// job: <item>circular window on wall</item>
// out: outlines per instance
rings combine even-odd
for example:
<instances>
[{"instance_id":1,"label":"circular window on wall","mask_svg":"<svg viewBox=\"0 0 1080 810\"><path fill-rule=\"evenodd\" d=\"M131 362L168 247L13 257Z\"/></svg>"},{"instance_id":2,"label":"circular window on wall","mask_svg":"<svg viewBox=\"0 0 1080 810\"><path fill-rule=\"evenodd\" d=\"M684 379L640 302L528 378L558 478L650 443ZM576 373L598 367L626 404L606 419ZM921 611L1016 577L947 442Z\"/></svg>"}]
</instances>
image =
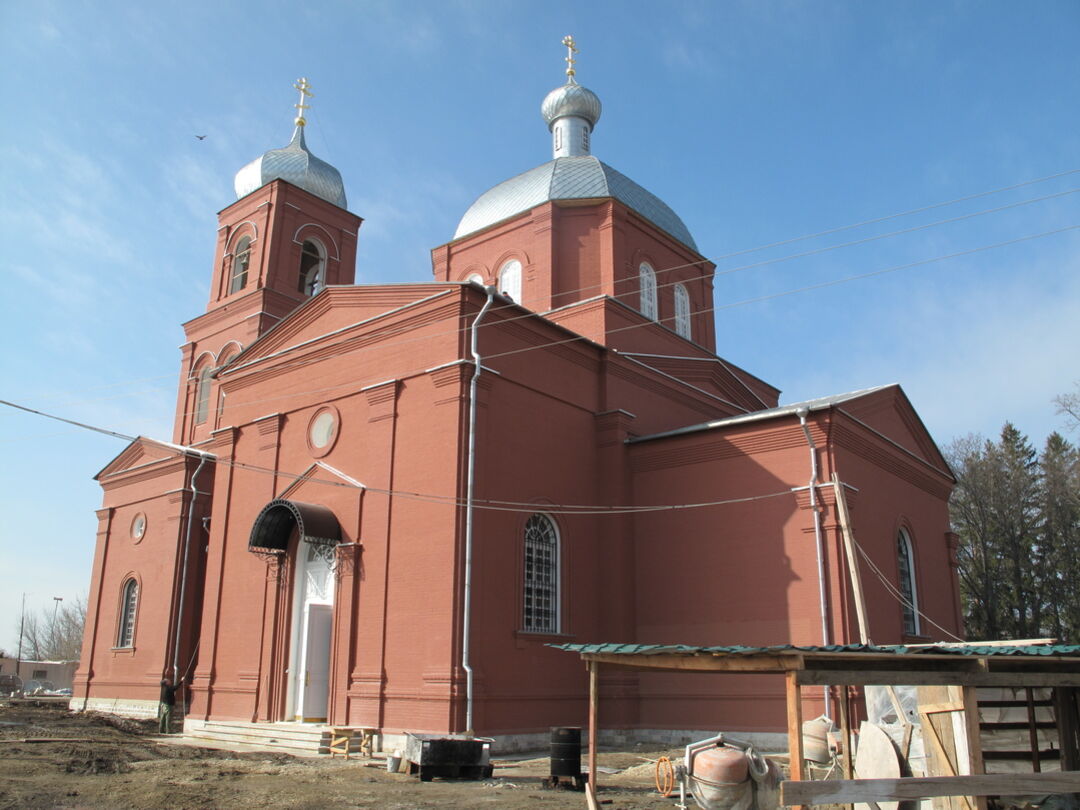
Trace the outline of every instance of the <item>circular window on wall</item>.
<instances>
[{"instance_id":1,"label":"circular window on wall","mask_svg":"<svg viewBox=\"0 0 1080 810\"><path fill-rule=\"evenodd\" d=\"M144 513L140 512L136 514L131 523L130 530L130 534L133 540L137 543L141 541L145 535L147 524L147 520Z\"/></svg>"},{"instance_id":2,"label":"circular window on wall","mask_svg":"<svg viewBox=\"0 0 1080 810\"><path fill-rule=\"evenodd\" d=\"M340 416L336 408L328 405L320 408L314 413L308 425L307 440L309 448L313 456L318 457L324 456L332 450L338 436L340 423Z\"/></svg>"}]
</instances>

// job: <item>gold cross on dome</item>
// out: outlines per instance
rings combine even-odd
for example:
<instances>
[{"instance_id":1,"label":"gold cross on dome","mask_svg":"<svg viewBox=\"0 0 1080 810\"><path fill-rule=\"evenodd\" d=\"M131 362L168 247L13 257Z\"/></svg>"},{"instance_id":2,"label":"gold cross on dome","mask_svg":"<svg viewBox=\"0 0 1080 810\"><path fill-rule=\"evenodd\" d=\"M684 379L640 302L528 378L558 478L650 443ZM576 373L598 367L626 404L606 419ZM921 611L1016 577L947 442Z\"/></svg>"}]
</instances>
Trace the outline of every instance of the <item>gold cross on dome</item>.
<instances>
[{"instance_id":1,"label":"gold cross on dome","mask_svg":"<svg viewBox=\"0 0 1080 810\"><path fill-rule=\"evenodd\" d=\"M306 78L301 78L293 85L300 93L299 103L294 105L299 112L295 120L295 124L302 127L306 125L306 120L304 117L304 110L309 109L310 105L303 104L306 97L313 97L310 87L311 87Z\"/></svg>"},{"instance_id":2,"label":"gold cross on dome","mask_svg":"<svg viewBox=\"0 0 1080 810\"><path fill-rule=\"evenodd\" d=\"M568 55L564 58L568 65L566 72L567 76L572 79L576 73L574 66L575 63L574 54L579 53L572 35L568 35L563 38L562 43L568 50Z\"/></svg>"}]
</instances>

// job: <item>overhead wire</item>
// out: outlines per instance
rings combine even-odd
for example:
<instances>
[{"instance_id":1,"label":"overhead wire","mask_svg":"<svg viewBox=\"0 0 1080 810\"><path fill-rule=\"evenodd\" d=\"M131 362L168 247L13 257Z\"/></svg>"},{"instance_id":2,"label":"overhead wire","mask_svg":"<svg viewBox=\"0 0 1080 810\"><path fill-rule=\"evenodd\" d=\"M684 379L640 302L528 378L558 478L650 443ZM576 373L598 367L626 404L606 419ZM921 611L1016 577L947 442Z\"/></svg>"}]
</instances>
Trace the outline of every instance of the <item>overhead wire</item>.
<instances>
[{"instance_id":1,"label":"overhead wire","mask_svg":"<svg viewBox=\"0 0 1080 810\"><path fill-rule=\"evenodd\" d=\"M578 516L619 515L679 511L748 503L785 496L792 496L796 490L790 488L770 493L692 503L625 506L556 504L490 499L475 499L474 504L477 508L489 511L519 513L543 513L567 517ZM466 499L456 496L445 496L406 490L394 490L372 487L343 480L334 481L301 474L291 473L229 459L215 458L215 463L233 468L270 475L274 477L371 492L387 496L457 507L463 506ZM958 641L964 641L935 621L918 606L904 596L857 541L853 541L855 548L883 585L888 593L946 635ZM129 442L138 441L137 437L42 411L5 400L0 400L0 404L28 413ZM147 440L175 455L191 455L194 449L152 439Z\"/></svg>"},{"instance_id":2,"label":"overhead wire","mask_svg":"<svg viewBox=\"0 0 1080 810\"><path fill-rule=\"evenodd\" d=\"M893 266L863 273L780 291L724 304L695 310L695 313L717 312L888 274L924 265L965 256L1059 234L1080 228L1080 223L1050 230ZM269 403L338 390L355 388L356 382L351 380L332 386L302 390L240 402L228 402L234 407ZM589 338L578 334L564 339L544 342L502 352L491 353L484 358L488 360L579 342L594 342ZM380 345L402 346L409 343L462 334L467 326L418 336ZM344 348L355 342L372 342L373 334L366 333L362 335L351 335L336 342L325 344L319 349ZM607 330L605 334L610 335L655 326L656 321L647 320ZM274 367L279 372L310 365L313 361L309 357L280 363ZM520 320L534 318L544 313L528 313L482 325L483 329ZM407 322L392 330L383 339L392 338L416 328ZM409 373L422 373L424 369L418 368ZM184 410L184 417L190 416L192 411ZM287 347L286 351L297 347Z\"/></svg>"},{"instance_id":3,"label":"overhead wire","mask_svg":"<svg viewBox=\"0 0 1080 810\"><path fill-rule=\"evenodd\" d=\"M793 494L791 488L774 492L742 497L680 504L658 504L634 506L614 506L598 504L539 504L533 501L516 501L493 499L478 499L474 501L477 507L491 511L533 513L538 511L565 516L579 515L583 516L616 515L676 511L745 503ZM239 461L217 457L216 463L227 467L265 474L280 478L350 489L355 489L382 495L451 506L463 506L466 500L462 497L395 489L372 487L343 480L332 480L299 473L293 473ZM0 400L1 405L129 442L137 441L140 437L132 436L105 428L70 419L5 400ZM141 437L166 451L180 456L205 455L205 451L147 437Z\"/></svg>"},{"instance_id":4,"label":"overhead wire","mask_svg":"<svg viewBox=\"0 0 1080 810\"><path fill-rule=\"evenodd\" d=\"M887 592L895 598L902 604L917 614L943 633L956 641L964 642L964 640L939 624L927 615L915 604L904 596L898 588L892 584L884 573L874 562L858 542L853 540L855 547L859 554L886 588Z\"/></svg>"},{"instance_id":5,"label":"overhead wire","mask_svg":"<svg viewBox=\"0 0 1080 810\"><path fill-rule=\"evenodd\" d=\"M730 258L897 219L1058 179L1080 173L1080 169L1073 169L1039 177L899 212L747 248L706 259L656 270L660 274L700 264L704 261L718 262ZM996 212L1074 193L1080 189L1071 189L1064 191L961 216L850 242L719 271L715 275L725 275L859 244ZM86 390L96 390L173 377L169 374L97 386ZM561 291L562 296L591 290L597 285L591 285L573 290ZM424 340L433 338L437 335L425 335L409 340ZM91 400L80 399L63 403L73 404ZM325 141L325 130L320 126L320 130ZM504 310L514 305L501 305ZM407 327L401 329L399 334L408 331ZM532 317L529 313L518 318ZM464 331L467 326L453 331ZM670 286L669 282L659 286Z\"/></svg>"},{"instance_id":6,"label":"overhead wire","mask_svg":"<svg viewBox=\"0 0 1080 810\"><path fill-rule=\"evenodd\" d=\"M884 234L880 234L848 242L717 271L714 275L725 275L827 252L973 218L1076 193L1080 187L962 215ZM1073 228L1068 227L1016 239L874 271L747 299L737 302L695 310L693 314L715 312L867 278L942 260L1055 234ZM1080 169L1071 170L890 215L788 239L714 258L716 260L838 232L902 217L1078 173ZM392 345L400 345L463 333L468 327L457 328L398 340ZM566 340L542 343L492 356L502 356L589 339L582 337L575 337ZM396 338L414 329L412 324L404 323L382 335L383 345L387 345L385 340ZM484 325L493 326L534 317L537 313L528 312ZM278 364L278 370L305 366L310 362L307 357L295 361ZM304 391L239 404L254 404L304 395ZM351 340L371 339L370 334L362 337L353 335L328 346L346 346ZM353 386L352 382L321 389L313 389L305 393L320 393ZM608 331L612 333L650 326L653 320ZM696 262L655 270L659 274L701 263ZM564 295L591 289L592 285L560 293ZM504 304L493 309L515 309L517 304ZM685 280L656 285L660 288L687 281ZM158 375L144 380L163 379L172 375ZM126 383L117 383L99 388L115 387ZM66 404L73 404L92 400L81 399Z\"/></svg>"}]
</instances>

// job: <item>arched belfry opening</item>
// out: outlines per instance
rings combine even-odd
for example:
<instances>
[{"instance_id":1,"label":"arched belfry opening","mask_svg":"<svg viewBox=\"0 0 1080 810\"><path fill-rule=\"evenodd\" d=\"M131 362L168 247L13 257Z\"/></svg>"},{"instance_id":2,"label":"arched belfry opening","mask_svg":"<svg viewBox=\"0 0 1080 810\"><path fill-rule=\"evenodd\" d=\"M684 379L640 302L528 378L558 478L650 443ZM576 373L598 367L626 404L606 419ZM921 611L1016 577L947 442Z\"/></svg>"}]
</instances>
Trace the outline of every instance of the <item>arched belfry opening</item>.
<instances>
[{"instance_id":1,"label":"arched belfry opening","mask_svg":"<svg viewBox=\"0 0 1080 810\"><path fill-rule=\"evenodd\" d=\"M334 513L325 506L276 498L263 508L254 522L249 540L249 552L277 555L280 565L291 568L292 576L279 577L276 605L279 620L275 620L272 647L279 652L271 673L272 691L280 697L271 713L273 718L304 722L325 722L329 716L330 678L334 616L335 579L333 569L335 550L341 539L340 525Z\"/></svg>"}]
</instances>

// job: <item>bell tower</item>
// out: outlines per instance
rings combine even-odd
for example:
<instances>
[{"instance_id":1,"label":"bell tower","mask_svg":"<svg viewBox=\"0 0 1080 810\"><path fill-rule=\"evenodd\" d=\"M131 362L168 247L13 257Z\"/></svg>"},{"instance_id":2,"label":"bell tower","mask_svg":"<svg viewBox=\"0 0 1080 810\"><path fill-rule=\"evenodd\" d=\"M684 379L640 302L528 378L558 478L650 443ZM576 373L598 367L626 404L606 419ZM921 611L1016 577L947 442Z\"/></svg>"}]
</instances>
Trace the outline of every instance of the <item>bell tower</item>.
<instances>
[{"instance_id":1,"label":"bell tower","mask_svg":"<svg viewBox=\"0 0 1080 810\"><path fill-rule=\"evenodd\" d=\"M187 341L182 348L183 358L173 440L188 444L204 440L215 429L220 403L215 381L217 372L251 343L327 286L354 284L357 237L362 219L349 211L340 171L311 153L306 144L304 113L313 94L306 78L300 78L294 86L300 93L292 138L284 148L270 150L243 167L235 176L236 201L218 213L219 225L207 312L184 324Z\"/></svg>"}]
</instances>

